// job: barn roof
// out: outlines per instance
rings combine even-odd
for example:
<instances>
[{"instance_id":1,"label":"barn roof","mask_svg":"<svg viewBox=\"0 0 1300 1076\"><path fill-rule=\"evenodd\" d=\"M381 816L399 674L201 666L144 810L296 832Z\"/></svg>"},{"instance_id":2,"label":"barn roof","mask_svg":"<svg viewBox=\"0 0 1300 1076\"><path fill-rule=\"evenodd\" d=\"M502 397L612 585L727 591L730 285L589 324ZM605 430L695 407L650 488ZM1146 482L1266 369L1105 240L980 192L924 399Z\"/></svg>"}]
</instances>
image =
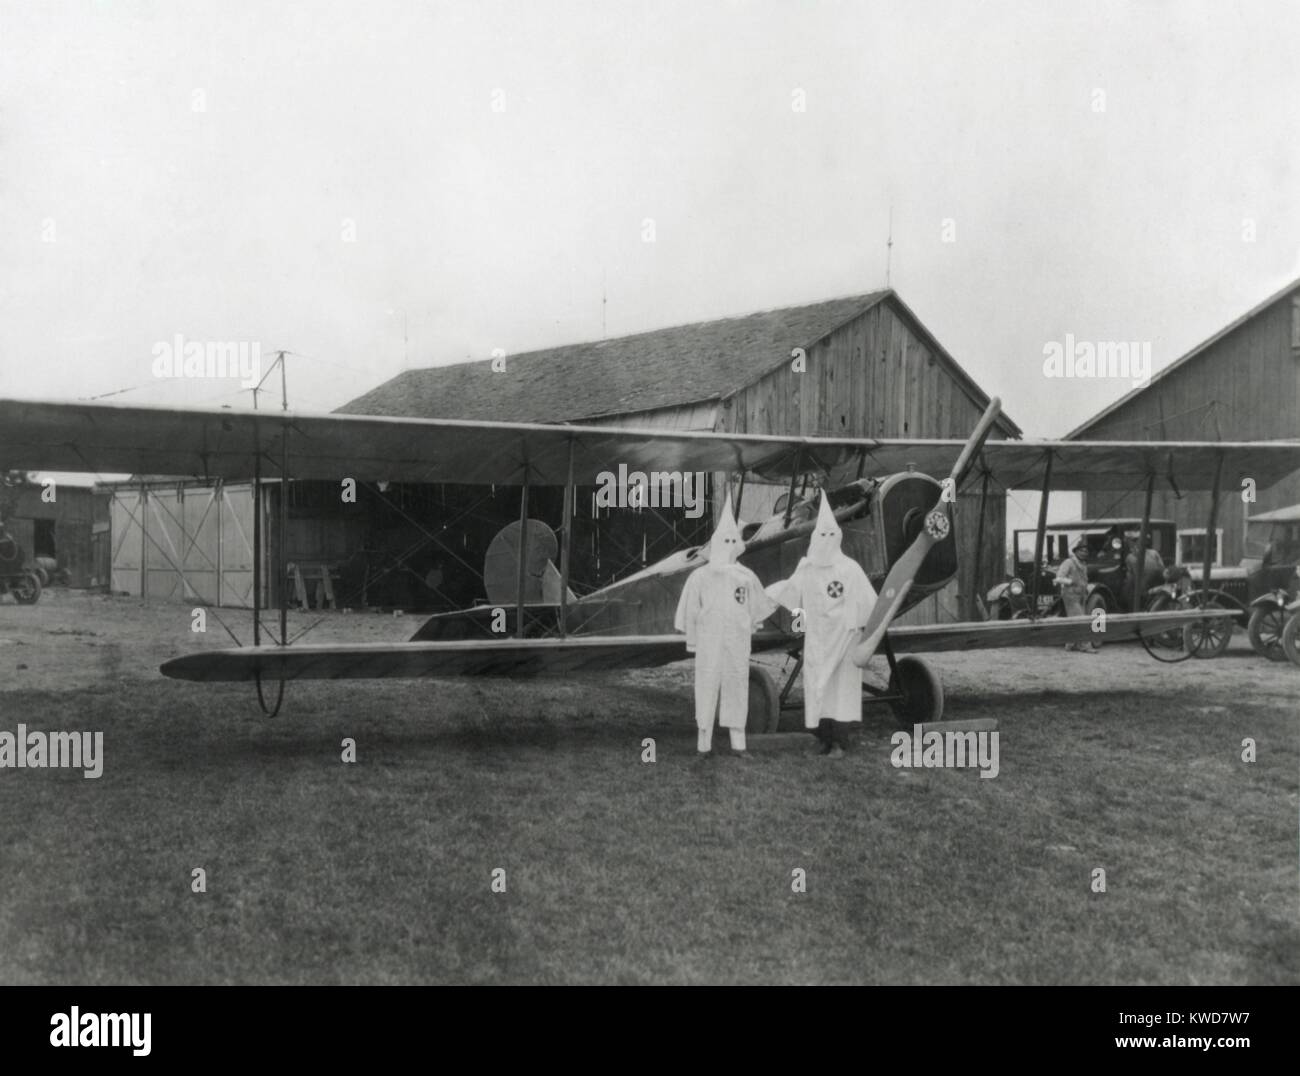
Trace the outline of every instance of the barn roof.
<instances>
[{"instance_id":1,"label":"barn roof","mask_svg":"<svg viewBox=\"0 0 1300 1076\"><path fill-rule=\"evenodd\" d=\"M656 330L608 340L573 344L508 356L504 372L493 372L491 360L408 370L337 409L343 414L524 422L576 422L725 398L789 361L792 348L809 346L886 299L891 299L908 319L914 322L958 380L983 406L989 399L890 290ZM1008 418L1004 424L1016 434L1020 432Z\"/></svg>"},{"instance_id":2,"label":"barn roof","mask_svg":"<svg viewBox=\"0 0 1300 1076\"><path fill-rule=\"evenodd\" d=\"M1210 350L1213 346L1233 332L1300 287L1300 279L1296 279L1273 294L1157 373L1144 385L1138 386L1065 435L1063 439L1068 440L1078 439L1096 424L1151 388L1159 381Z\"/></svg>"}]
</instances>

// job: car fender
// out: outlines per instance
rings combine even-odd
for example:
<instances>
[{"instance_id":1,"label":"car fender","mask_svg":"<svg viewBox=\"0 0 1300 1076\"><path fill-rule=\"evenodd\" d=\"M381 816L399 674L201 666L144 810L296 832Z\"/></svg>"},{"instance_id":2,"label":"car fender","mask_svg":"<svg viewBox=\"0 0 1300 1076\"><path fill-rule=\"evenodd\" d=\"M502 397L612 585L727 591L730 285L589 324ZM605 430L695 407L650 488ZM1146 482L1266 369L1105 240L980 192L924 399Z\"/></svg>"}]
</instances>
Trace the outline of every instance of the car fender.
<instances>
[{"instance_id":1,"label":"car fender","mask_svg":"<svg viewBox=\"0 0 1300 1076\"><path fill-rule=\"evenodd\" d=\"M991 603L995 601L1001 600L1008 595L1010 585L1009 581L1005 581L994 586L988 591L985 599L987 603Z\"/></svg>"}]
</instances>

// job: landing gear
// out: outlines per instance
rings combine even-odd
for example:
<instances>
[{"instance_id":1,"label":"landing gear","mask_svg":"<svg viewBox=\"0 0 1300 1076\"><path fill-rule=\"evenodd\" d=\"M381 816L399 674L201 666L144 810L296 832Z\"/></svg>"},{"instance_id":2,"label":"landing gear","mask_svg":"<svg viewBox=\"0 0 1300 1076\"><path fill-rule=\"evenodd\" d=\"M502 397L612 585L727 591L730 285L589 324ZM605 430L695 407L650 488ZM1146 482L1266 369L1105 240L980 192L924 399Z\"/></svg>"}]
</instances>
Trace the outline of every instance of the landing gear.
<instances>
[{"instance_id":1,"label":"landing gear","mask_svg":"<svg viewBox=\"0 0 1300 1076\"><path fill-rule=\"evenodd\" d=\"M748 696L748 712L746 728L747 735L764 734L776 732L780 716L781 700L774 678L764 667L752 663L749 667Z\"/></svg>"},{"instance_id":2,"label":"landing gear","mask_svg":"<svg viewBox=\"0 0 1300 1076\"><path fill-rule=\"evenodd\" d=\"M942 718L944 707L944 693L940 677L924 660L911 654L896 658L887 635L880 648L888 660L890 673L888 685L884 688L868 682L863 682L863 706L881 702L888 703L894 713L899 727L910 730L914 724L938 721ZM791 715L786 727L804 729L802 715L788 706L787 699L802 668L802 654L792 650L796 663L780 693L777 712L779 716ZM751 665L750 729L754 728L755 717L754 669Z\"/></svg>"},{"instance_id":3,"label":"landing gear","mask_svg":"<svg viewBox=\"0 0 1300 1076\"><path fill-rule=\"evenodd\" d=\"M942 717L944 706L944 696L941 680L931 667L920 658L907 654L893 662L889 687L891 697L890 705L901 727L908 729L915 724L938 721Z\"/></svg>"}]
</instances>

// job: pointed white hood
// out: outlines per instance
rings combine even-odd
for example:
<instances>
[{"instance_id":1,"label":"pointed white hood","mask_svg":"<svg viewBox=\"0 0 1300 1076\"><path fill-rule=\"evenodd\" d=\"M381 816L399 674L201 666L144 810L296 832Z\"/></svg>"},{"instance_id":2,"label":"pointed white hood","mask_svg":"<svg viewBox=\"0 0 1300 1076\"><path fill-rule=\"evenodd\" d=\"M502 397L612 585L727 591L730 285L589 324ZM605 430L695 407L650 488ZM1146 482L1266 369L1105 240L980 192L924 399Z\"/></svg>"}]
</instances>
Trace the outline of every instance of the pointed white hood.
<instances>
[{"instance_id":1,"label":"pointed white hood","mask_svg":"<svg viewBox=\"0 0 1300 1076\"><path fill-rule=\"evenodd\" d=\"M723 566L736 562L744 549L744 542L735 521L731 505L731 499L729 494L721 513L714 533L711 539L709 561L710 565Z\"/></svg>"},{"instance_id":2,"label":"pointed white hood","mask_svg":"<svg viewBox=\"0 0 1300 1076\"><path fill-rule=\"evenodd\" d=\"M836 520L823 490L817 524L810 537L807 558L813 565L826 567L834 564L841 554L842 531Z\"/></svg>"}]
</instances>

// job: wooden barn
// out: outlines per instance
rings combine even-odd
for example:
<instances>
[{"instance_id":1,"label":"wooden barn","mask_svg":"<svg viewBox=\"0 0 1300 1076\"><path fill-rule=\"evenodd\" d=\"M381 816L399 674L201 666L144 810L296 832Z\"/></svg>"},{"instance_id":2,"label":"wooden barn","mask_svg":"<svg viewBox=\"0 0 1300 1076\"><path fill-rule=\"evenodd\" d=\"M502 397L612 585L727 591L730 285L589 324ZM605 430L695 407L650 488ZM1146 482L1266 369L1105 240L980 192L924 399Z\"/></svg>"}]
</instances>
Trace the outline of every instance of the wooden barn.
<instances>
[{"instance_id":1,"label":"wooden barn","mask_svg":"<svg viewBox=\"0 0 1300 1076\"><path fill-rule=\"evenodd\" d=\"M108 497L87 486L56 480L49 484L25 476L21 481L6 484L0 490L0 522L31 558L55 561L54 581L78 588L108 586Z\"/></svg>"},{"instance_id":2,"label":"wooden barn","mask_svg":"<svg viewBox=\"0 0 1300 1076\"><path fill-rule=\"evenodd\" d=\"M1273 295L1067 435L1068 439L1107 440L1210 440L1243 441L1300 438L1300 283L1298 279ZM1268 488L1257 490L1255 503L1244 502L1240 488L1225 488L1219 507L1212 549L1214 564L1235 565L1243 558L1247 517L1300 502L1300 471ZM1179 562L1200 563L1204 557L1210 494L1177 494L1166 485L1156 491L1151 514L1177 521ZM1084 516L1141 516L1144 494L1137 491L1123 496L1084 493Z\"/></svg>"},{"instance_id":3,"label":"wooden barn","mask_svg":"<svg viewBox=\"0 0 1300 1076\"><path fill-rule=\"evenodd\" d=\"M966 438L990 399L892 290L514 355L501 359L406 371L338 410L352 414L584 424L794 436L809 435L872 438ZM713 526L709 515L695 521L678 509L645 510L597 508L593 498L578 496L572 569L574 584L591 587L613 580L687 543L704 540ZM1005 501L990 494L981 566L974 565L978 496L961 496L956 513L960 546L968 552L955 585L914 609L906 620L925 622L975 617L974 597L1003 576ZM739 515L748 522L767 517L784 488L751 485L744 492ZM559 529L560 495L534 490L529 513ZM439 487L446 514L484 492ZM501 526L517 514L519 492L502 490L497 507ZM1003 415L993 437L1019 437L1019 427ZM477 540L462 549L467 559L482 553ZM711 499L721 499L721 484L713 477Z\"/></svg>"}]
</instances>

